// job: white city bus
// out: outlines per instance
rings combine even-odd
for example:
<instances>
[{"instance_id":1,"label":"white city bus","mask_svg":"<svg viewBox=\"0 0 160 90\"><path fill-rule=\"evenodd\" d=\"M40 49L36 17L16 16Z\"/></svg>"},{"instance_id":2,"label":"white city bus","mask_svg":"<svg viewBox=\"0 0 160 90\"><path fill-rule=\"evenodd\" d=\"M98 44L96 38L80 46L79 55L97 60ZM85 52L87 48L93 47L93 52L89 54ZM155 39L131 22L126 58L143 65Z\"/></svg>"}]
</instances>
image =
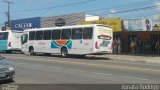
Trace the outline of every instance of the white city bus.
<instances>
[{"instance_id":1,"label":"white city bus","mask_svg":"<svg viewBox=\"0 0 160 90\"><path fill-rule=\"evenodd\" d=\"M113 35L112 28L108 26L99 24L92 24L90 25L77 25L73 26L55 27L46 28L32 29L24 30L22 40L22 52L27 53L31 53L29 54L33 55L36 53L47 53L52 54L56 53L57 54L61 54L62 57L66 57L71 54L79 55L83 55L84 56L88 54L110 53L112 53L112 47Z\"/></svg>"},{"instance_id":2,"label":"white city bus","mask_svg":"<svg viewBox=\"0 0 160 90\"><path fill-rule=\"evenodd\" d=\"M0 31L0 51L10 52L14 51L18 51L16 50L20 51L21 49L21 40L22 32L18 31Z\"/></svg>"}]
</instances>

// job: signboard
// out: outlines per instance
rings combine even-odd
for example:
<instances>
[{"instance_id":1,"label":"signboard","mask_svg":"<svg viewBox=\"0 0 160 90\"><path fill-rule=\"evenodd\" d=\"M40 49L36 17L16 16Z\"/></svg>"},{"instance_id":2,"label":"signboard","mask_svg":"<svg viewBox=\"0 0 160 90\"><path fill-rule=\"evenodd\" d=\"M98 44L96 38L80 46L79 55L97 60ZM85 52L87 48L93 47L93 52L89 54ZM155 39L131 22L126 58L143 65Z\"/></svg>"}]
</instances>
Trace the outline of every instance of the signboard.
<instances>
[{"instance_id":1,"label":"signboard","mask_svg":"<svg viewBox=\"0 0 160 90\"><path fill-rule=\"evenodd\" d=\"M66 22L65 23L65 19L61 18L60 18L55 21L55 25L59 27L64 26Z\"/></svg>"},{"instance_id":2,"label":"signboard","mask_svg":"<svg viewBox=\"0 0 160 90\"><path fill-rule=\"evenodd\" d=\"M22 19L16 20L12 20L11 23L11 30L23 31L23 30L27 29L36 28L40 28L40 17L38 17L34 18Z\"/></svg>"},{"instance_id":3,"label":"signboard","mask_svg":"<svg viewBox=\"0 0 160 90\"><path fill-rule=\"evenodd\" d=\"M143 31L141 19L130 19L122 21L124 22L124 25L126 30L124 31Z\"/></svg>"},{"instance_id":4,"label":"signboard","mask_svg":"<svg viewBox=\"0 0 160 90\"><path fill-rule=\"evenodd\" d=\"M153 21L152 19L153 23L153 30L151 31L160 31L160 14L156 14L154 15L153 16Z\"/></svg>"},{"instance_id":5,"label":"signboard","mask_svg":"<svg viewBox=\"0 0 160 90\"><path fill-rule=\"evenodd\" d=\"M81 25L90 24L103 24L107 25L112 26L113 32L118 32L122 31L121 26L121 19L119 18L113 18L111 19L106 19L93 21L80 22Z\"/></svg>"},{"instance_id":6,"label":"signboard","mask_svg":"<svg viewBox=\"0 0 160 90\"><path fill-rule=\"evenodd\" d=\"M148 19L150 18L146 19L131 19L123 20L122 23L122 31L129 31L127 32L134 31L152 31L152 19Z\"/></svg>"}]
</instances>

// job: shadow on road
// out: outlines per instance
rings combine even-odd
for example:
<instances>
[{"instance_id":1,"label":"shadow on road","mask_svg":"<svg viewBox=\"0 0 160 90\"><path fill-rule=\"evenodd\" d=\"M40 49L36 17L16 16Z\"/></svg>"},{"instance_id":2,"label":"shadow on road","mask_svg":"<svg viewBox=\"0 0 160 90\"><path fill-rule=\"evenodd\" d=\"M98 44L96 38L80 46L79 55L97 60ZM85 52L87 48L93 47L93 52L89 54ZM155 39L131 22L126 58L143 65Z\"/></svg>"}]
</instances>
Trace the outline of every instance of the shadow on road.
<instances>
[{"instance_id":1,"label":"shadow on road","mask_svg":"<svg viewBox=\"0 0 160 90\"><path fill-rule=\"evenodd\" d=\"M0 85L7 84L12 84L16 82L13 80L8 80L6 81L0 81Z\"/></svg>"},{"instance_id":2,"label":"shadow on road","mask_svg":"<svg viewBox=\"0 0 160 90\"><path fill-rule=\"evenodd\" d=\"M8 52L4 52L0 51L1 54L23 54L23 53L18 51Z\"/></svg>"},{"instance_id":3,"label":"shadow on road","mask_svg":"<svg viewBox=\"0 0 160 90\"><path fill-rule=\"evenodd\" d=\"M91 55L93 56L88 55L84 57L85 56L77 55L70 55L66 58L76 59L87 60L111 60L111 59L106 57L102 57L98 55L99 56L94 55L96 56ZM40 56L49 57L53 57L62 58L61 55L53 55L55 54L51 55L39 54L34 55L36 56Z\"/></svg>"}]
</instances>

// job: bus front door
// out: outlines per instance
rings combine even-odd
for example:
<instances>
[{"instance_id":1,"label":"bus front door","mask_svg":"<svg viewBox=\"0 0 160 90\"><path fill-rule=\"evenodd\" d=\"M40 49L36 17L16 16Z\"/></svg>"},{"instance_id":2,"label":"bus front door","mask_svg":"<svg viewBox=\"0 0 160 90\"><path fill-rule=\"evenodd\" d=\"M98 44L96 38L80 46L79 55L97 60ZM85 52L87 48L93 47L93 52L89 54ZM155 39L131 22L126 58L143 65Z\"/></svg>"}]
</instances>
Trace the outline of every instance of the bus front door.
<instances>
[{"instance_id":1,"label":"bus front door","mask_svg":"<svg viewBox=\"0 0 160 90\"><path fill-rule=\"evenodd\" d=\"M23 34L22 39L21 37L22 48L22 52L29 52L28 45L28 34Z\"/></svg>"}]
</instances>

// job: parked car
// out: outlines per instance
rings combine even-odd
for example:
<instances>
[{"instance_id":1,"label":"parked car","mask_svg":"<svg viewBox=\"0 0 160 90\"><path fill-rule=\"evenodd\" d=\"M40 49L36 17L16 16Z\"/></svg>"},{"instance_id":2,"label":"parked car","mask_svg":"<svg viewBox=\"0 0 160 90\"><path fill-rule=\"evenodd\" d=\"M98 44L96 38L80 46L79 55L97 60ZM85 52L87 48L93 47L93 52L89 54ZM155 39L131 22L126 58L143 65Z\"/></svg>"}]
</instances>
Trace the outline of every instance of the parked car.
<instances>
[{"instance_id":1,"label":"parked car","mask_svg":"<svg viewBox=\"0 0 160 90\"><path fill-rule=\"evenodd\" d=\"M12 81L15 76L15 69L13 65L9 63L5 60L5 57L2 57L0 54L0 82L5 81Z\"/></svg>"}]
</instances>

